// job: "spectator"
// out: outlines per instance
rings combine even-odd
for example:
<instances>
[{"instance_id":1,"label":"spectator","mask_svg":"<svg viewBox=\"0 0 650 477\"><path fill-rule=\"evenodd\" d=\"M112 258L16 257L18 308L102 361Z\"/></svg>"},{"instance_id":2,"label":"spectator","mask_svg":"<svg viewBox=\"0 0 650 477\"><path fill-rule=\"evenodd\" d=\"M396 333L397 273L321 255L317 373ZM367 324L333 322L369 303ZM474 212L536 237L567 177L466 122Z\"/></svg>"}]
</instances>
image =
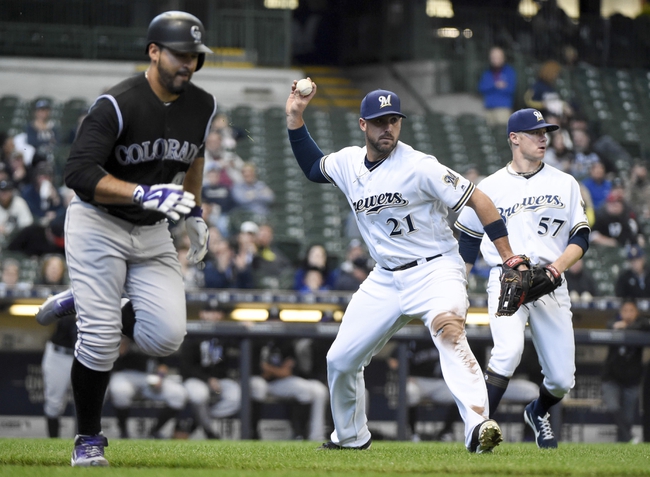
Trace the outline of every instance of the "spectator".
<instances>
[{"instance_id":1,"label":"spectator","mask_svg":"<svg viewBox=\"0 0 650 477\"><path fill-rule=\"evenodd\" d=\"M357 291L359 287L368 276L371 270L369 263L370 259L367 257L356 257L352 263L352 268L350 272L343 272L337 276L333 289L338 290Z\"/></svg>"},{"instance_id":2,"label":"spectator","mask_svg":"<svg viewBox=\"0 0 650 477\"><path fill-rule=\"evenodd\" d=\"M307 410L305 419L291 419L295 422L309 421L307 435L302 434L300 429L294 429L294 438L306 438L311 441L322 441L325 437L325 415L328 399L328 389L322 382L316 379L307 379L295 375L296 359L293 341L286 339L269 340L261 347L259 353L259 375L251 377L251 398L258 403L264 401L269 397L296 400L298 404L293 406L293 411L300 413ZM256 407L256 413L259 418L259 407Z\"/></svg>"},{"instance_id":3,"label":"spectator","mask_svg":"<svg viewBox=\"0 0 650 477\"><path fill-rule=\"evenodd\" d=\"M487 123L491 126L505 125L512 113L514 101L514 96L517 85L517 76L515 71L510 65L506 64L506 58L503 49L497 46L493 46L490 50L489 55L489 68L483 72L478 85L478 89L483 97Z\"/></svg>"},{"instance_id":4,"label":"spectator","mask_svg":"<svg viewBox=\"0 0 650 477\"><path fill-rule=\"evenodd\" d=\"M573 162L570 164L569 173L575 177L580 182L588 177L592 164L598 162L602 162L605 167L605 171L608 172L612 169L603 162L596 152L591 149L591 138L590 134L586 129L578 128L573 128L572 133L574 156Z\"/></svg>"},{"instance_id":5,"label":"spectator","mask_svg":"<svg viewBox=\"0 0 650 477\"><path fill-rule=\"evenodd\" d=\"M181 267L181 273L183 277L183 281L185 290L196 290L204 287L205 281L203 271L199 269L196 265L190 265L187 260L187 254L189 250L189 245L183 244L178 247L177 248L179 260Z\"/></svg>"},{"instance_id":6,"label":"spectator","mask_svg":"<svg viewBox=\"0 0 650 477\"><path fill-rule=\"evenodd\" d=\"M617 427L617 442L632 442L632 428L637 414L640 385L643 372L643 346L610 345L604 365L602 380L602 393L603 403L607 411L614 417L614 421ZM616 317L608 323L608 328L619 330L650 330L650 322L645 318L639 317L639 311L634 299L626 299L622 302L620 310Z\"/></svg>"},{"instance_id":7,"label":"spectator","mask_svg":"<svg viewBox=\"0 0 650 477\"><path fill-rule=\"evenodd\" d=\"M638 161L634 163L629 172L629 176L626 181L625 190L625 200L634 208L636 215L640 221L646 222L650 221L650 180L648 176L648 168L645 162Z\"/></svg>"},{"instance_id":8,"label":"spectator","mask_svg":"<svg viewBox=\"0 0 650 477\"><path fill-rule=\"evenodd\" d=\"M20 230L11 240L7 246L7 250L19 252L29 256L40 256L48 254L65 254L64 228L65 218L65 213L58 216L46 225L38 223L34 223Z\"/></svg>"},{"instance_id":9,"label":"spectator","mask_svg":"<svg viewBox=\"0 0 650 477\"><path fill-rule=\"evenodd\" d=\"M208 223L217 227L223 235L227 235L229 228L229 213L235 205L232 195L231 188L231 182L228 178L225 169L219 169L212 166L205 174L205 180L202 189L202 198L203 206L210 206L210 211L207 217Z\"/></svg>"},{"instance_id":10,"label":"spectator","mask_svg":"<svg viewBox=\"0 0 650 477\"><path fill-rule=\"evenodd\" d=\"M238 208L257 214L263 217L269 216L270 209L269 209L275 198L273 191L263 182L257 178L256 169L253 163L247 163L242 167L243 182L234 184L232 190L233 198Z\"/></svg>"},{"instance_id":11,"label":"spectator","mask_svg":"<svg viewBox=\"0 0 650 477\"><path fill-rule=\"evenodd\" d=\"M53 169L51 165L45 162L39 162L33 169L32 180L22 189L21 193L23 197L27 202L34 218L42 223L46 223L54 218L57 214L62 212L64 209L63 201L58 191L54 185Z\"/></svg>"},{"instance_id":12,"label":"spectator","mask_svg":"<svg viewBox=\"0 0 650 477\"><path fill-rule=\"evenodd\" d=\"M303 293L309 293L321 291L326 291L330 289L325 283L322 270L318 268L308 268L304 276L303 282L303 286L297 290Z\"/></svg>"},{"instance_id":13,"label":"spectator","mask_svg":"<svg viewBox=\"0 0 650 477\"><path fill-rule=\"evenodd\" d=\"M293 273L293 267L289 258L274 244L274 231L272 226L268 224L263 224L259 226L256 236L256 254L253 260L253 270L256 288L267 289L286 289L291 288Z\"/></svg>"},{"instance_id":14,"label":"spectator","mask_svg":"<svg viewBox=\"0 0 650 477\"><path fill-rule=\"evenodd\" d=\"M29 176L22 152L15 151L9 156L8 163L9 175L18 190L23 190L29 183Z\"/></svg>"},{"instance_id":15,"label":"spectator","mask_svg":"<svg viewBox=\"0 0 650 477\"><path fill-rule=\"evenodd\" d=\"M598 208L604 203L612 188L612 181L606 178L606 172L605 167L601 161L595 161L597 162L592 162L589 168L589 176L582 181L582 183L589 191L593 204L594 208Z\"/></svg>"},{"instance_id":16,"label":"spectator","mask_svg":"<svg viewBox=\"0 0 650 477\"><path fill-rule=\"evenodd\" d=\"M5 258L2 262L2 269L0 281L2 288L7 287L18 287L24 285L28 285L28 283L21 281L21 268L20 261L14 258Z\"/></svg>"},{"instance_id":17,"label":"spectator","mask_svg":"<svg viewBox=\"0 0 650 477\"><path fill-rule=\"evenodd\" d=\"M3 162L8 165L10 156L15 152L15 145L14 141L13 136L4 131L0 131L0 162Z\"/></svg>"},{"instance_id":18,"label":"spectator","mask_svg":"<svg viewBox=\"0 0 650 477\"><path fill-rule=\"evenodd\" d=\"M573 45L577 39L578 27L558 4L558 0L547 0L539 2L540 8L535 16L531 19L531 25L535 40L534 43L535 53L538 58L550 58L561 60L565 58L564 50L567 45Z\"/></svg>"},{"instance_id":19,"label":"spectator","mask_svg":"<svg viewBox=\"0 0 650 477\"><path fill-rule=\"evenodd\" d=\"M204 271L205 287L210 288L237 288L244 289L253 288L253 275L251 262L248 262L247 255L240 250L235 251L232 244L227 239L221 239L213 246L214 256L207 260Z\"/></svg>"},{"instance_id":20,"label":"spectator","mask_svg":"<svg viewBox=\"0 0 650 477\"><path fill-rule=\"evenodd\" d=\"M646 269L645 251L638 245L631 245L627 253L627 268L620 273L616 281L615 290L616 297L628 298L650 298L650 270Z\"/></svg>"},{"instance_id":21,"label":"spectator","mask_svg":"<svg viewBox=\"0 0 650 477\"><path fill-rule=\"evenodd\" d=\"M41 264L41 272L35 284L54 286L67 285L67 269L64 256L59 254L51 254L43 257Z\"/></svg>"},{"instance_id":22,"label":"spectator","mask_svg":"<svg viewBox=\"0 0 650 477\"><path fill-rule=\"evenodd\" d=\"M368 255L362 241L358 239L351 239L346 250L345 260L340 263L332 272L333 289L338 289L338 283L342 276L350 277L353 273L353 262L358 258L368 259ZM346 281L345 277L342 281Z\"/></svg>"},{"instance_id":23,"label":"spectator","mask_svg":"<svg viewBox=\"0 0 650 477\"><path fill-rule=\"evenodd\" d=\"M245 221L240 226L240 230L236 238L238 253L244 257L245 257L245 264L252 266L254 260L257 253L257 236L259 232L259 226L254 221Z\"/></svg>"},{"instance_id":24,"label":"spectator","mask_svg":"<svg viewBox=\"0 0 650 477\"><path fill-rule=\"evenodd\" d=\"M635 244L640 244L644 241L643 237L639 235L639 230L638 225L624 199L622 190L615 188L609 193L605 202L596 212L595 220L590 237L591 242L595 244L611 247L623 247Z\"/></svg>"},{"instance_id":25,"label":"spectator","mask_svg":"<svg viewBox=\"0 0 650 477\"><path fill-rule=\"evenodd\" d=\"M25 166L29 168L36 164L38 162L47 160L47 158L37 153L35 148L27 142L27 134L24 132L16 134L13 138L14 151L22 155Z\"/></svg>"},{"instance_id":26,"label":"spectator","mask_svg":"<svg viewBox=\"0 0 650 477\"><path fill-rule=\"evenodd\" d=\"M242 173L244 162L234 151L225 148L223 144L223 137L221 132L211 129L206 139L205 148L204 176L209 170L214 169L225 172L222 178L223 183L230 187L236 183L242 183L244 179ZM204 178L204 186L206 183L205 176Z\"/></svg>"},{"instance_id":27,"label":"spectator","mask_svg":"<svg viewBox=\"0 0 650 477\"><path fill-rule=\"evenodd\" d=\"M212 419L230 417L239 412L241 405L241 388L239 383L231 376L237 372L239 348L236 343L216 337L205 335L186 337L180 349L181 358L180 371L183 378L183 382L196 425L202 428L207 438L212 439L220 437L213 427ZM209 305L199 312L199 317L202 322L211 323L222 321L225 317L224 309Z\"/></svg>"},{"instance_id":28,"label":"spectator","mask_svg":"<svg viewBox=\"0 0 650 477\"><path fill-rule=\"evenodd\" d=\"M54 331L46 344L41 364L43 376L44 412L47 421L48 437L53 438L60 438L60 418L64 413L68 403L68 395L71 383L71 370L74 357L74 348L77 336L76 316L68 316L57 319Z\"/></svg>"},{"instance_id":29,"label":"spectator","mask_svg":"<svg viewBox=\"0 0 650 477\"><path fill-rule=\"evenodd\" d=\"M133 341L122 335L118 358L114 364L107 393L115 410L120 434L120 438L129 438L127 423L135 397L164 402L165 406L159 411L155 422L149 433L150 438L162 438L160 432L162 428L168 421L177 417L186 405L187 394L183 385L170 377L168 366L144 354Z\"/></svg>"},{"instance_id":30,"label":"spectator","mask_svg":"<svg viewBox=\"0 0 650 477\"><path fill-rule=\"evenodd\" d=\"M536 81L533 84L524 94L524 102L527 107L539 110L544 116L548 112L565 120L574 114L573 109L569 103L562 99L556 88L556 82L562 70L562 66L556 60L550 60L543 63L539 69Z\"/></svg>"},{"instance_id":31,"label":"spectator","mask_svg":"<svg viewBox=\"0 0 650 477\"><path fill-rule=\"evenodd\" d=\"M217 113L212 122L211 127L211 131L216 131L221 135L223 148L227 151L234 151L238 141L246 136L246 132L238 127L232 125L229 116L224 112L222 111Z\"/></svg>"},{"instance_id":32,"label":"spectator","mask_svg":"<svg viewBox=\"0 0 650 477\"><path fill-rule=\"evenodd\" d=\"M584 267L584 263L582 259L580 259L573 265L567 269L564 273L570 295L571 301L577 301L581 300L585 301L589 301L594 297L599 295L597 286L595 281L589 270Z\"/></svg>"},{"instance_id":33,"label":"spectator","mask_svg":"<svg viewBox=\"0 0 650 477\"><path fill-rule=\"evenodd\" d=\"M47 158L50 163L54 160L54 150L59 141L59 132L55 121L51 119L51 104L49 100L45 99L40 99L35 103L32 120L27 126L25 130L27 138L27 143L34 147L37 153Z\"/></svg>"},{"instance_id":34,"label":"spectator","mask_svg":"<svg viewBox=\"0 0 650 477\"><path fill-rule=\"evenodd\" d=\"M570 166L574 162L575 155L567 143L567 135L564 134L562 129L550 133L550 143L544 158L544 162L564 172L569 172Z\"/></svg>"},{"instance_id":35,"label":"spectator","mask_svg":"<svg viewBox=\"0 0 650 477\"><path fill-rule=\"evenodd\" d=\"M29 226L33 223L33 219L32 214L27 203L16 191L13 182L9 179L0 180L0 244L6 246L19 231Z\"/></svg>"},{"instance_id":36,"label":"spectator","mask_svg":"<svg viewBox=\"0 0 650 477\"><path fill-rule=\"evenodd\" d=\"M316 269L320 270L324 279L324 284L330 289L333 285L333 275L330 270L327 250L325 248L322 244L312 244L308 249L302 264L295 272L293 290L299 290L303 288L305 284L304 280L308 270L312 269Z\"/></svg>"}]
</instances>

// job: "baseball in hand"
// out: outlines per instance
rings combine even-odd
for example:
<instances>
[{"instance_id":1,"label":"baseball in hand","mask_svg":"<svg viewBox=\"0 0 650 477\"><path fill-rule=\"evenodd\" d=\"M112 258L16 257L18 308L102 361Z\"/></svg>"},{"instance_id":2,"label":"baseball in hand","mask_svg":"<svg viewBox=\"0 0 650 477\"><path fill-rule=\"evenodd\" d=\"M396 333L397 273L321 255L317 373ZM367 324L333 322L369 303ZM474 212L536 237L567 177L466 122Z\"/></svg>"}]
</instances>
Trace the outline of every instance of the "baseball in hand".
<instances>
[{"instance_id":1,"label":"baseball in hand","mask_svg":"<svg viewBox=\"0 0 650 477\"><path fill-rule=\"evenodd\" d=\"M303 96L305 96L309 95L312 91L313 90L311 81L307 79L302 79L297 82L296 86L296 90Z\"/></svg>"}]
</instances>

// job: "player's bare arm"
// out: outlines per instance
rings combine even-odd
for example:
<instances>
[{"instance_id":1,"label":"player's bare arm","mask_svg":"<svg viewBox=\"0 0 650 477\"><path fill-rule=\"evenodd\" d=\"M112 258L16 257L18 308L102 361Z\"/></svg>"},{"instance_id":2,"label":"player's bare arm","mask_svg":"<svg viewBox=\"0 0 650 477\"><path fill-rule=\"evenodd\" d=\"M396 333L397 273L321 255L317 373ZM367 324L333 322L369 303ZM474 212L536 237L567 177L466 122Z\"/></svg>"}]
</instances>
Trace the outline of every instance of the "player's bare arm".
<instances>
[{"instance_id":1,"label":"player's bare arm","mask_svg":"<svg viewBox=\"0 0 650 477\"><path fill-rule=\"evenodd\" d=\"M304 111L311 100L315 95L317 91L317 85L312 82L312 92L306 96L302 96L296 88L297 80L294 80L291 88L291 92L287 100L285 107L287 126L288 130L293 130L298 129L304 125L303 114Z\"/></svg>"},{"instance_id":2,"label":"player's bare arm","mask_svg":"<svg viewBox=\"0 0 650 477\"><path fill-rule=\"evenodd\" d=\"M492 200L484 193L480 189L475 189L466 204L475 211L479 219L484 226L502 219ZM496 238L493 242L499 254L503 261L515 255L511 248L510 243L507 236ZM471 265L468 269L468 274L471 269Z\"/></svg>"},{"instance_id":3,"label":"player's bare arm","mask_svg":"<svg viewBox=\"0 0 650 477\"><path fill-rule=\"evenodd\" d=\"M551 265L557 269L559 273L563 273L565 271L580 259L584 255L584 250L579 246L575 244L569 244L565 250Z\"/></svg>"}]
</instances>

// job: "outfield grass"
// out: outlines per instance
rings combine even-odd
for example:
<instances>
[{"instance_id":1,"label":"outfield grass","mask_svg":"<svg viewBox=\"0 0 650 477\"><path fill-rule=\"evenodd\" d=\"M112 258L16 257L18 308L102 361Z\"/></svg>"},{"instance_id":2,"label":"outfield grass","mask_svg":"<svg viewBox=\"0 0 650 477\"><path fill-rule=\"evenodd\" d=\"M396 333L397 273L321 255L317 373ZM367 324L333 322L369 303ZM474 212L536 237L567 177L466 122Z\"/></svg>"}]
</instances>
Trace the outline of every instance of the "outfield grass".
<instances>
[{"instance_id":1,"label":"outfield grass","mask_svg":"<svg viewBox=\"0 0 650 477\"><path fill-rule=\"evenodd\" d=\"M6 439L0 439L0 477L65 476L91 472L108 476L143 477L253 477L270 476L274 477L325 476L329 477L380 476L492 476L502 475L519 476L650 476L650 444L561 444L556 451L541 451L533 444L502 444L491 454L469 454L460 443L421 443L375 442L369 451L315 451L315 443L276 441L221 441L127 440L111 439L105 454L112 467L99 469L70 468L69 463L72 441L68 439Z\"/></svg>"}]
</instances>

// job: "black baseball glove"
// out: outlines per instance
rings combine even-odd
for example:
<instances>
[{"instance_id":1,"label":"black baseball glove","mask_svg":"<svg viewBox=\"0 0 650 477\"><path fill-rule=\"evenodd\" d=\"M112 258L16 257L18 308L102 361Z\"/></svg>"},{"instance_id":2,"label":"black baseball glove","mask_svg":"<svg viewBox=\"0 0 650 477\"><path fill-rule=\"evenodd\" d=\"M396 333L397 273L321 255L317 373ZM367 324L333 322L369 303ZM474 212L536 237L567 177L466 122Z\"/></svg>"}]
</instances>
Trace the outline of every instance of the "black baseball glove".
<instances>
[{"instance_id":1,"label":"black baseball glove","mask_svg":"<svg viewBox=\"0 0 650 477\"><path fill-rule=\"evenodd\" d=\"M531 272L532 278L532 282L527 295L524 300L524 304L532 302L547 294L551 293L559 287L562 283L561 273L552 265L542 266L534 266Z\"/></svg>"},{"instance_id":2,"label":"black baseball glove","mask_svg":"<svg viewBox=\"0 0 650 477\"><path fill-rule=\"evenodd\" d=\"M515 255L504 262L502 268L500 279L501 286L498 306L496 316L509 316L514 314L525 301L530 287L532 283L532 278L529 258L523 255ZM516 270L521 265L526 265L529 270Z\"/></svg>"}]
</instances>

